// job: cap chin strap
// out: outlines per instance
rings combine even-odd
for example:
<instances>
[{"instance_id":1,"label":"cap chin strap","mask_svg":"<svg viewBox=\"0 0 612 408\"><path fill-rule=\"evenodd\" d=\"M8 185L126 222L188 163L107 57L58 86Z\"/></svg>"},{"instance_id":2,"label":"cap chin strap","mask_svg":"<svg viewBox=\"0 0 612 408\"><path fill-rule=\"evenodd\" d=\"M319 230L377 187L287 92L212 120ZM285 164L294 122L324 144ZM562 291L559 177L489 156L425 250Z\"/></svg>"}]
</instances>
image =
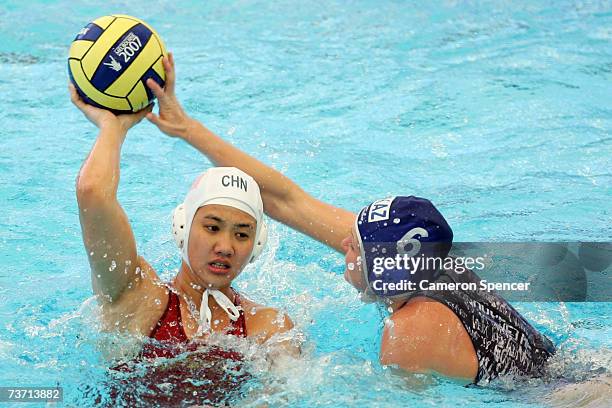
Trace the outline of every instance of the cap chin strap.
<instances>
[{"instance_id":1,"label":"cap chin strap","mask_svg":"<svg viewBox=\"0 0 612 408\"><path fill-rule=\"evenodd\" d=\"M239 308L222 292L216 289L208 288L203 293L201 301L199 327L197 333L198 335L210 332L212 327L211 325L212 315L208 302L210 295L214 298L216 302L226 313L232 321L236 321L240 315Z\"/></svg>"}]
</instances>

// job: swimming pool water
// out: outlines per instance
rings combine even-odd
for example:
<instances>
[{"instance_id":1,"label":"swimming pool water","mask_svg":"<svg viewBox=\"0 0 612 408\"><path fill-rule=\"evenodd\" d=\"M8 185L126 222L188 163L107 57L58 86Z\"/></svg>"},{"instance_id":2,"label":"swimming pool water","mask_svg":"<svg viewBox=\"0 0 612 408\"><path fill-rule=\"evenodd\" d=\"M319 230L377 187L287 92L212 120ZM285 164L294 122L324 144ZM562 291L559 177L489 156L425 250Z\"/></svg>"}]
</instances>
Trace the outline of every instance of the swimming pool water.
<instances>
[{"instance_id":1,"label":"swimming pool water","mask_svg":"<svg viewBox=\"0 0 612 408\"><path fill-rule=\"evenodd\" d=\"M218 134L286 174L315 196L353 211L381 196L413 194L430 198L446 216L458 241L610 241L612 182L612 126L610 81L612 69L612 4L608 1L513 2L241 1L113 1L104 6L63 0L30 2L4 1L0 4L0 227L0 385L62 385L66 406L94 406L85 387L101 383L107 366L97 348L104 336L97 334L87 260L82 246L74 189L75 177L94 140L96 131L68 101L66 59L69 44L82 25L103 14L122 13L138 16L154 26L175 56L178 77L177 92L187 111ZM500 382L484 388L463 388L443 379L406 379L377 364L381 318L374 306L361 304L353 290L342 280L343 257L283 226L272 223L271 240L263 258L241 275L235 286L257 301L287 310L305 336L306 357L280 376L260 374L277 387L257 391L254 404L267 400L271 406L337 407L344 406L479 406L486 402L508 407L540 405L559 381ZM132 223L140 251L167 281L174 276L180 259L170 235L169 212L181 201L194 176L211 164L183 142L166 137L146 122L133 129L124 144L119 198ZM612 356L610 303L524 303L515 306L561 348L552 370L570 383L609 373Z\"/></svg>"}]
</instances>

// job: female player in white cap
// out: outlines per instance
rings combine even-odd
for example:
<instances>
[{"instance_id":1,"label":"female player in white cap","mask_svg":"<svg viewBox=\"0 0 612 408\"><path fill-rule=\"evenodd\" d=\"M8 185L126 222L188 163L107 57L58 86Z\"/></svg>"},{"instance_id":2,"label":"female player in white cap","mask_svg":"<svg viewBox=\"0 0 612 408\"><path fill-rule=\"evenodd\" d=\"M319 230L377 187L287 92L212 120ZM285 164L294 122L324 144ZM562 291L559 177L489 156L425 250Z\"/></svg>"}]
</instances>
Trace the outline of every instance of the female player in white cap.
<instances>
[{"instance_id":1,"label":"female player in white cap","mask_svg":"<svg viewBox=\"0 0 612 408\"><path fill-rule=\"evenodd\" d=\"M71 100L100 131L97 139L78 176L76 185L80 219L84 243L89 259L93 289L102 307L102 316L106 327L151 337L169 345L182 345L195 338L205 337L211 332L222 332L243 337L252 337L262 344L276 334L290 330L294 326L289 317L272 308L261 306L239 295L231 286L232 282L261 251L266 240L263 206L258 185L253 178L237 168L227 167L209 169L195 181L182 204L173 213L173 234L184 258L178 273L170 285L162 283L153 267L137 252L136 241L127 217L116 197L119 181L121 148L129 129L141 120L152 108L133 114L116 116L108 111L85 104L70 85ZM147 345L141 354L145 357L174 356L179 348ZM291 352L298 350L288 343L283 345Z\"/></svg>"},{"instance_id":2,"label":"female player in white cap","mask_svg":"<svg viewBox=\"0 0 612 408\"><path fill-rule=\"evenodd\" d=\"M412 372L433 372L475 383L489 380L504 374L541 375L545 361L554 353L554 346L503 299L494 293L474 292L423 291L411 289L397 284L425 279L444 282L476 282L480 279L472 272L458 274L451 270L436 268L412 274L391 265L380 268L374 255L384 253L388 259L410 253L410 256L447 257L452 241L452 231L442 216L428 200L415 197L395 197L379 200L363 208L358 215L315 199L286 177L224 141L184 113L174 93L175 77L174 64L171 53L164 61L167 79L164 90L152 81L146 83L158 98L160 107L159 116L149 112L146 117L168 135L183 139L207 156L216 165L240 167L260 184L266 214L346 254L346 279L368 299L385 302L392 313L383 333L380 358L383 364L395 365Z\"/></svg>"}]
</instances>

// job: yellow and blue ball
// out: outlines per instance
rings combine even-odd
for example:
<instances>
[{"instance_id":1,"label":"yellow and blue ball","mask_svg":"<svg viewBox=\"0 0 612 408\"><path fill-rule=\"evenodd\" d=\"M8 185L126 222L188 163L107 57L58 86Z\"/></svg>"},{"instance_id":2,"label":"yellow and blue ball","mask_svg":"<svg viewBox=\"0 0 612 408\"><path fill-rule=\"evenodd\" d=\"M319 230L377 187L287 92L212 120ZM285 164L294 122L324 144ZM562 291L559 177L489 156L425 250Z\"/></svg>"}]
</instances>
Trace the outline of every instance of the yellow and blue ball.
<instances>
[{"instance_id":1,"label":"yellow and blue ball","mask_svg":"<svg viewBox=\"0 0 612 408\"><path fill-rule=\"evenodd\" d=\"M153 102L154 96L145 83L147 79L151 78L163 87L165 82L165 73L161 58L167 54L162 40L152 28L141 20L127 15L111 15L98 18L84 27L78 34L70 47L68 63L70 79L85 102L118 113L127 113L139 111Z\"/></svg>"}]
</instances>

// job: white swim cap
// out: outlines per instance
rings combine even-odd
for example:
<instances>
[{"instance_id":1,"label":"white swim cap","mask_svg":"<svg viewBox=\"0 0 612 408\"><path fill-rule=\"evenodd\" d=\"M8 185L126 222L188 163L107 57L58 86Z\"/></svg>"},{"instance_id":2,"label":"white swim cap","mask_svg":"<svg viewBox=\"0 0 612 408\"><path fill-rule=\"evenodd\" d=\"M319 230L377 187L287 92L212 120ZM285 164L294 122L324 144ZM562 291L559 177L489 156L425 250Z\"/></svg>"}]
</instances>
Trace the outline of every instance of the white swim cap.
<instances>
[{"instance_id":1,"label":"white swim cap","mask_svg":"<svg viewBox=\"0 0 612 408\"><path fill-rule=\"evenodd\" d=\"M267 239L267 229L264 222L264 211L259 186L253 178L244 172L234 167L216 167L208 170L199 176L192 185L183 203L176 207L173 213L173 235L187 265L191 268L188 256L188 243L191 226L195 215L198 209L203 206L213 204L229 206L240 210L252 216L256 221L255 243L249 261L253 262L262 251Z\"/></svg>"}]
</instances>

